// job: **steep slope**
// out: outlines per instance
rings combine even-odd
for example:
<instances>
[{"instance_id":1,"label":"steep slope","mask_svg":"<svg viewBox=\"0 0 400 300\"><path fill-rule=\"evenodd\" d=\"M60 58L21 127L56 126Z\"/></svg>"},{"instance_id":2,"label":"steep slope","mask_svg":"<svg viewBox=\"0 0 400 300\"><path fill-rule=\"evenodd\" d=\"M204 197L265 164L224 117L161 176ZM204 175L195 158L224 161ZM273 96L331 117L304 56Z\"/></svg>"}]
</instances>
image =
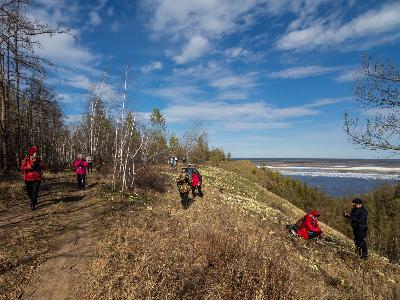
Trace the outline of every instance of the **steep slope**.
<instances>
[{"instance_id":1,"label":"steep slope","mask_svg":"<svg viewBox=\"0 0 400 300\"><path fill-rule=\"evenodd\" d=\"M285 224L294 222L305 213L252 181L229 171L214 167L204 167L199 169L203 174L205 198L197 198L187 210L182 209L174 183L177 173L167 172L171 176L170 191L165 195L158 195L157 200L152 196L145 198L135 195L128 199L109 194L110 208L98 225L105 228L104 237L97 244L96 257L90 267L91 277L85 293L90 298L161 299L396 299L400 297L399 285L400 271L399 266L389 263L386 259L373 254L368 261L360 260L353 252L352 241L328 226L320 224L330 239L315 241L307 241L285 234Z\"/></svg>"}]
</instances>

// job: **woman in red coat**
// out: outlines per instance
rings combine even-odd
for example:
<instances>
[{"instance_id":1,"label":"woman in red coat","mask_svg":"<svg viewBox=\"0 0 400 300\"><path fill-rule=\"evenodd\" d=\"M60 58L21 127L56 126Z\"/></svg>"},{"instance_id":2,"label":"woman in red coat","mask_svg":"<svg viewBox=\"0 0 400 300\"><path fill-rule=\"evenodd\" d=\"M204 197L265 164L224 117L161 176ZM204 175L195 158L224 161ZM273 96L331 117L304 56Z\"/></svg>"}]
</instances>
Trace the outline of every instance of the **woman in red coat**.
<instances>
[{"instance_id":1,"label":"woman in red coat","mask_svg":"<svg viewBox=\"0 0 400 300\"><path fill-rule=\"evenodd\" d=\"M78 157L73 164L75 169L75 173L77 176L78 188L81 189L85 189L85 183L86 171L88 166L88 162L87 162L82 154L79 154Z\"/></svg>"},{"instance_id":2,"label":"woman in red coat","mask_svg":"<svg viewBox=\"0 0 400 300\"><path fill-rule=\"evenodd\" d=\"M322 232L318 224L318 218L320 215L318 211L314 210L312 210L312 211L304 216L303 220L297 232L298 235L305 239L308 239L321 236Z\"/></svg>"},{"instance_id":3,"label":"woman in red coat","mask_svg":"<svg viewBox=\"0 0 400 300\"><path fill-rule=\"evenodd\" d=\"M44 170L45 166L44 162L40 158L37 154L37 149L34 145L28 149L28 156L24 160L22 164L21 169L24 174L24 179L26 186L27 192L31 202L31 209L35 210L38 200L38 196L40 185L42 178L42 171Z\"/></svg>"}]
</instances>

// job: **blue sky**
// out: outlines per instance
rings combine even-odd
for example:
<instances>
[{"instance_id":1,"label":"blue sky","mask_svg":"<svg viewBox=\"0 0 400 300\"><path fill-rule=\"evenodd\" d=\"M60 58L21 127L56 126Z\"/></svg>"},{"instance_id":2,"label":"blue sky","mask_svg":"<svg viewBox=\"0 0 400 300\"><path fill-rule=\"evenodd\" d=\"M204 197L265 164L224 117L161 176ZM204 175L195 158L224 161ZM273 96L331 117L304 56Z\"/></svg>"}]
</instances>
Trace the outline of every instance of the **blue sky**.
<instances>
[{"instance_id":1,"label":"blue sky","mask_svg":"<svg viewBox=\"0 0 400 300\"><path fill-rule=\"evenodd\" d=\"M56 68L49 73L48 81L60 95L63 109L70 122L77 121L85 111L88 88L93 82L99 82L106 68L109 74L104 90L104 97L111 108L115 103L115 96L121 93L125 65L129 65L129 86L128 107L145 118L155 105L165 114L169 131L180 134L197 120L201 120L210 137L210 145L222 147L236 157L300 157L387 158L385 154L357 149L348 143L343 131L343 114L346 109L352 112L356 109L352 89L353 74L359 65L361 53L391 57L399 64L400 22L400 1L332 0L172 0L117 1L105 0L84 1L62 0L34 0L34 6L28 13L32 16L55 25L67 25L79 39L78 44L71 36L41 37L42 48L36 50L56 64Z\"/></svg>"}]
</instances>

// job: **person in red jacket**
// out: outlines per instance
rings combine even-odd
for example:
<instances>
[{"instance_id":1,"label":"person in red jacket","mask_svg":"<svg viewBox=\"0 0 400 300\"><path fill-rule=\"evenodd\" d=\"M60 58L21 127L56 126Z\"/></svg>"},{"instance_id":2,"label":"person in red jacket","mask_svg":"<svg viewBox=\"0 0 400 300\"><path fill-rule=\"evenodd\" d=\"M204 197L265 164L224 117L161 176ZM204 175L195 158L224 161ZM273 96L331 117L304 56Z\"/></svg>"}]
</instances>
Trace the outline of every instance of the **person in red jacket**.
<instances>
[{"instance_id":1,"label":"person in red jacket","mask_svg":"<svg viewBox=\"0 0 400 300\"><path fill-rule=\"evenodd\" d=\"M305 239L309 239L317 237L319 237L322 235L322 231L319 226L318 223L318 217L320 216L319 212L315 210L311 210L310 213L306 214L303 218L300 226L297 230L297 235L298 235Z\"/></svg>"},{"instance_id":2,"label":"person in red jacket","mask_svg":"<svg viewBox=\"0 0 400 300\"><path fill-rule=\"evenodd\" d=\"M45 167L44 163L37 154L37 147L33 146L28 149L28 155L24 160L22 164L21 169L24 174L24 179L26 186L27 192L31 202L30 204L32 210L35 210L38 200L38 195L40 187L40 184L42 180L42 173Z\"/></svg>"},{"instance_id":3,"label":"person in red jacket","mask_svg":"<svg viewBox=\"0 0 400 300\"><path fill-rule=\"evenodd\" d=\"M203 197L203 193L201 189L202 183L202 177L200 173L195 169L194 170L192 176L192 191L193 199L195 196L195 192L197 188L200 197Z\"/></svg>"},{"instance_id":4,"label":"person in red jacket","mask_svg":"<svg viewBox=\"0 0 400 300\"><path fill-rule=\"evenodd\" d=\"M77 175L78 188L81 189L85 189L85 183L86 171L88 166L88 162L87 162L82 154L79 154L73 165L74 165L75 170L75 174Z\"/></svg>"}]
</instances>

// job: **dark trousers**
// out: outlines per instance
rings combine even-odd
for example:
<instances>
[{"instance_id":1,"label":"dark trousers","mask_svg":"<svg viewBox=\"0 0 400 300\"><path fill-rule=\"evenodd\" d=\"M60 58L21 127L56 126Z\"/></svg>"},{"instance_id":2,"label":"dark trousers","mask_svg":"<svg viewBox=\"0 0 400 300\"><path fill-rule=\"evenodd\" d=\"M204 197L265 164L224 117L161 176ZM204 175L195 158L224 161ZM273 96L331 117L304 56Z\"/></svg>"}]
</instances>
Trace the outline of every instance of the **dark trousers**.
<instances>
[{"instance_id":1,"label":"dark trousers","mask_svg":"<svg viewBox=\"0 0 400 300\"><path fill-rule=\"evenodd\" d=\"M85 188L85 180L86 174L77 174L78 189L79 188Z\"/></svg>"},{"instance_id":2,"label":"dark trousers","mask_svg":"<svg viewBox=\"0 0 400 300\"><path fill-rule=\"evenodd\" d=\"M188 208L189 204L189 192L180 192L181 200L182 204L185 209Z\"/></svg>"},{"instance_id":3,"label":"dark trousers","mask_svg":"<svg viewBox=\"0 0 400 300\"><path fill-rule=\"evenodd\" d=\"M90 170L91 174L93 172L92 169L93 163L91 162L89 163L88 164L87 171L89 172Z\"/></svg>"},{"instance_id":4,"label":"dark trousers","mask_svg":"<svg viewBox=\"0 0 400 300\"><path fill-rule=\"evenodd\" d=\"M368 257L368 252L366 240L367 232L367 228L353 228L354 240L357 251L357 252L360 256L365 258Z\"/></svg>"},{"instance_id":5,"label":"dark trousers","mask_svg":"<svg viewBox=\"0 0 400 300\"><path fill-rule=\"evenodd\" d=\"M27 192L29 197L31 201L31 205L34 207L37 204L38 200L38 195L40 187L40 181L25 181L26 185Z\"/></svg>"},{"instance_id":6,"label":"dark trousers","mask_svg":"<svg viewBox=\"0 0 400 300\"><path fill-rule=\"evenodd\" d=\"M200 197L203 197L203 193L201 189L201 185L199 186L192 186L192 194L194 198L195 196L196 188L198 191L198 193Z\"/></svg>"}]
</instances>

